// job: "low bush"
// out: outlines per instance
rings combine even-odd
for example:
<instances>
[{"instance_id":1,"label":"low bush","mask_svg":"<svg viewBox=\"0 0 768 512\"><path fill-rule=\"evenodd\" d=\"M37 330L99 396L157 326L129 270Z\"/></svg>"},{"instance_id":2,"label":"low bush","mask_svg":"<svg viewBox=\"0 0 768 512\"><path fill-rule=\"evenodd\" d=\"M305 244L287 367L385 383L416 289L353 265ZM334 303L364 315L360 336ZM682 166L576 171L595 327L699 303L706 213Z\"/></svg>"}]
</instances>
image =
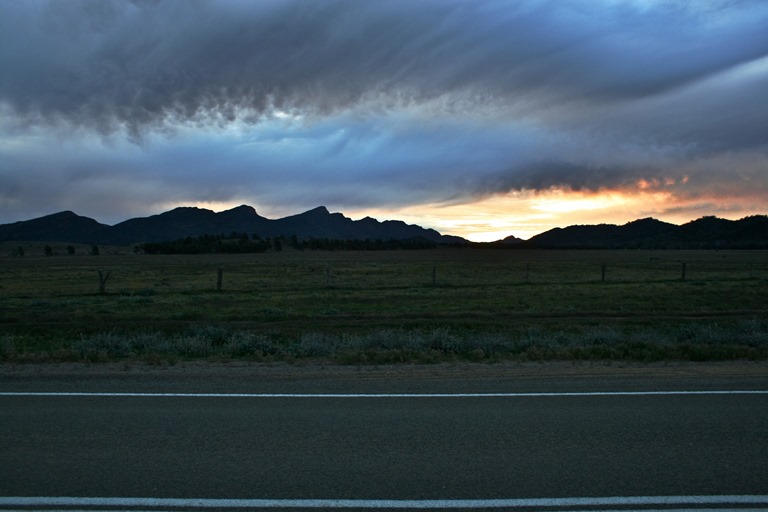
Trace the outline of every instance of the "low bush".
<instances>
[{"instance_id":1,"label":"low bush","mask_svg":"<svg viewBox=\"0 0 768 512\"><path fill-rule=\"evenodd\" d=\"M159 360L233 358L260 361L322 360L348 364L429 363L448 361L491 362L495 361L606 360L651 362L669 360L709 361L743 359L768 359L768 323L758 319L738 321L732 324L692 322L661 331L642 328L622 330L603 326L588 327L570 332L557 329L531 328L522 333L472 332L445 327L423 329L376 329L361 333L302 332L293 337L259 334L246 330L205 324L195 325L175 333L133 331L129 332L105 331L79 337L58 351L25 349L12 335L0 337L0 358L5 361L58 360L77 360L91 362L123 360Z\"/></svg>"}]
</instances>

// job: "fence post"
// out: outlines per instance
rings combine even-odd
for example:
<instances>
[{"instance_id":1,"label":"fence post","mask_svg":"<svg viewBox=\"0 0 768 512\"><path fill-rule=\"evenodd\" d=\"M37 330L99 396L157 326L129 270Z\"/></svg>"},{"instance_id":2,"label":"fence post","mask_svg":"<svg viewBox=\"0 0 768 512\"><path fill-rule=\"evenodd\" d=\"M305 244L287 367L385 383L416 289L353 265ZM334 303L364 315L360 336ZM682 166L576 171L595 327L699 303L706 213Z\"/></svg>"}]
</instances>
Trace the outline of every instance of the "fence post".
<instances>
[{"instance_id":1,"label":"fence post","mask_svg":"<svg viewBox=\"0 0 768 512\"><path fill-rule=\"evenodd\" d=\"M110 270L105 273L100 269L98 272L99 280L99 293L101 294L105 294L106 292L106 283L110 275Z\"/></svg>"},{"instance_id":2,"label":"fence post","mask_svg":"<svg viewBox=\"0 0 768 512\"><path fill-rule=\"evenodd\" d=\"M686 262L680 262L682 263L681 280L684 281L686 280Z\"/></svg>"}]
</instances>

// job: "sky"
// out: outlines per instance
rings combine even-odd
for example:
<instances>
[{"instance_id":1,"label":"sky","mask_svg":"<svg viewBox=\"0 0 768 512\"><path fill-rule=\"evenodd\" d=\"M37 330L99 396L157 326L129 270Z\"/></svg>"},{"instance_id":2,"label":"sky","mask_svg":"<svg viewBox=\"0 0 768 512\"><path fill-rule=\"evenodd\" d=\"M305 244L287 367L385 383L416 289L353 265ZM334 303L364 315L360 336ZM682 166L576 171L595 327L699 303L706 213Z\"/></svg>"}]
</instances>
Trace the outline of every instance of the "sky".
<instances>
[{"instance_id":1,"label":"sky","mask_svg":"<svg viewBox=\"0 0 768 512\"><path fill-rule=\"evenodd\" d=\"M322 205L351 217L403 220L476 241L529 237L552 228L578 224L625 223L645 216L680 224L708 215L734 219L768 212L768 1L746 0L503 0L247 0L0 0L0 224L69 210L108 224L189 205L220 211L247 203L268 219L296 214Z\"/></svg>"}]
</instances>

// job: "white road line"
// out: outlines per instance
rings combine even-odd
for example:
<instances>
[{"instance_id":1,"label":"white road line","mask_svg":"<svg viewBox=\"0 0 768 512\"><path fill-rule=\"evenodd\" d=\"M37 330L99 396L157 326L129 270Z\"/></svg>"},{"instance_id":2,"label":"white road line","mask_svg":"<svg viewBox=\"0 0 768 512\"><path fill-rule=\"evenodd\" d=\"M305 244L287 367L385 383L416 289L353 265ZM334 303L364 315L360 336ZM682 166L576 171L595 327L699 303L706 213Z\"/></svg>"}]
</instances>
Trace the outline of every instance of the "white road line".
<instances>
[{"instance_id":1,"label":"white road line","mask_svg":"<svg viewBox=\"0 0 768 512\"><path fill-rule=\"evenodd\" d=\"M219 398L376 398L514 398L537 397L585 397L624 396L666 396L689 395L763 395L768 394L768 390L708 390L706 391L638 391L616 392L534 392L512 393L340 393L336 394L332 393L166 393L142 392L0 392L0 396L21 397L141 397L145 398L164 397Z\"/></svg>"},{"instance_id":2,"label":"white road line","mask_svg":"<svg viewBox=\"0 0 768 512\"><path fill-rule=\"evenodd\" d=\"M587 507L626 506L718 506L722 505L757 506L768 506L768 495L701 495L697 496L666 496L590 497L515 499L467 499L423 500L287 499L215 499L177 498L35 497L0 497L0 507L5 510L9 507L128 507L135 508L140 507L202 509L220 508L225 509L258 508L317 508L400 509L468 509L491 508L549 508L578 507L582 510Z\"/></svg>"},{"instance_id":3,"label":"white road line","mask_svg":"<svg viewBox=\"0 0 768 512\"><path fill-rule=\"evenodd\" d=\"M768 509L758 505L757 507L746 507L743 505L736 508L723 508L716 505L708 508L701 507L691 508L675 508L657 509L639 508L605 509L601 508L597 509L544 509L550 512L710 512L737 512L764 511ZM168 510L154 509L130 508L122 509L118 508L102 509L79 509L75 508L59 509L54 509L46 508L39 511L40 512L168 512ZM24 508L26 509L10 509L0 508L1 512L39 512L37 509Z\"/></svg>"},{"instance_id":4,"label":"white road line","mask_svg":"<svg viewBox=\"0 0 768 512\"><path fill-rule=\"evenodd\" d=\"M701 507L691 508L673 508L659 509L637 508L605 509L601 508L597 509L582 508L578 509L547 509L552 512L671 512L705 512L709 511L716 512L741 512L758 510L763 511L768 510L758 504L758 507L749 507L742 505L737 508L722 508L718 505L714 505L708 508ZM58 509L45 508L40 510L40 512L168 512L168 510L155 509L155 510L137 508L123 509L116 508L104 509L78 509L74 508ZM20 509L10 509L0 508L1 512L37 512L37 510L28 508Z\"/></svg>"},{"instance_id":5,"label":"white road line","mask_svg":"<svg viewBox=\"0 0 768 512\"><path fill-rule=\"evenodd\" d=\"M655 509L641 508L635 509L631 508L613 509L547 509L552 512L709 512L738 512L753 511L757 510L764 511L768 509L762 507L756 508L741 506L737 508L722 508L719 506L715 505L709 508L698 507L694 508L677 508ZM123 509L116 508L104 509L78 509L74 508L58 509L45 508L40 510L40 512L169 512L165 510L158 509L154 510L137 508ZM1 512L37 512L37 510L28 508L22 509L9 509L1 508Z\"/></svg>"}]
</instances>

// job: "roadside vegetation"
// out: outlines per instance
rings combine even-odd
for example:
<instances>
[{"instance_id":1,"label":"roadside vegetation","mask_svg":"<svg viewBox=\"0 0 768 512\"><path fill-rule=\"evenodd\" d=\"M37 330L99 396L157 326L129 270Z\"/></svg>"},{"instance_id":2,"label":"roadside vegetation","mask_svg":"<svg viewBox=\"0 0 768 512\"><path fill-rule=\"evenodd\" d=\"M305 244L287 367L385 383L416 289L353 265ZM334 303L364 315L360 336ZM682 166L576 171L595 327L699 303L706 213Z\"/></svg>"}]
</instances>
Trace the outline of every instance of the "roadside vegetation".
<instances>
[{"instance_id":1,"label":"roadside vegetation","mask_svg":"<svg viewBox=\"0 0 768 512\"><path fill-rule=\"evenodd\" d=\"M97 256L90 247L25 246L23 256L10 256L17 244L12 244L0 259L0 360L9 362L100 361L144 361L163 365L192 359L270 361L325 361L352 364L403 362L597 360L630 361L768 359L768 253L764 251L552 251L457 248L414 251L304 251L291 248L254 254L153 255L134 254L131 248L103 248Z\"/></svg>"}]
</instances>

